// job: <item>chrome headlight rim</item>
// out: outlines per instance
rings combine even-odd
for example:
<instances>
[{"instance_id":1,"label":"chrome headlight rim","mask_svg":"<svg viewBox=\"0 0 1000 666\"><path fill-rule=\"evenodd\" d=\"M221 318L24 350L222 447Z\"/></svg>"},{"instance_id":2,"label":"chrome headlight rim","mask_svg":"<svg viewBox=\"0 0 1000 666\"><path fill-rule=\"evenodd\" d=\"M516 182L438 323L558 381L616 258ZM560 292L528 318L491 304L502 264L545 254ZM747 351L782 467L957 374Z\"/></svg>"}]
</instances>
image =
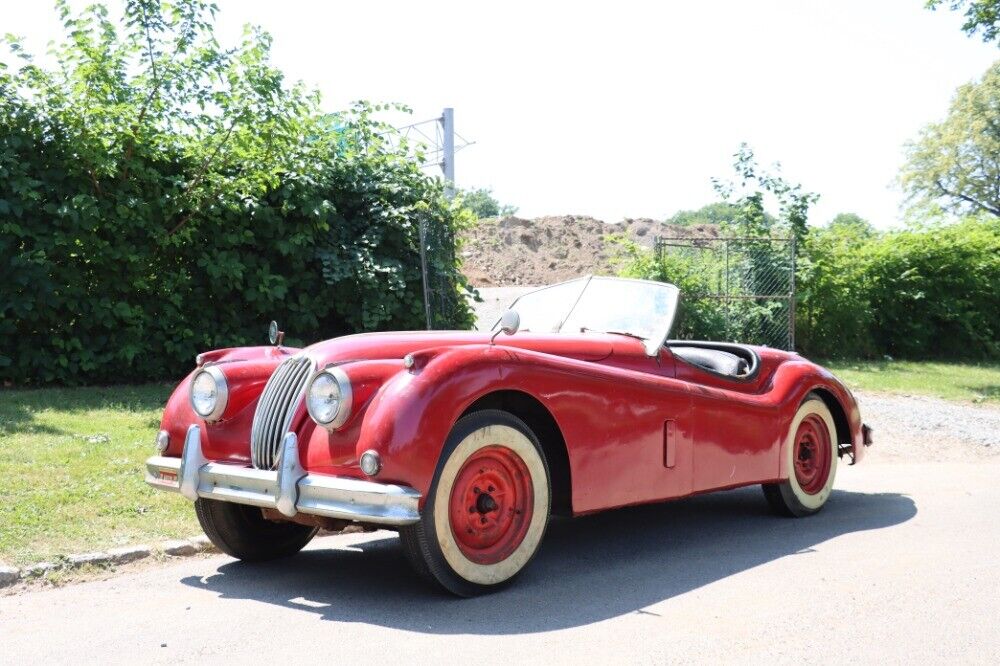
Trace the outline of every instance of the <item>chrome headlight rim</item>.
<instances>
[{"instance_id":1,"label":"chrome headlight rim","mask_svg":"<svg viewBox=\"0 0 1000 666\"><path fill-rule=\"evenodd\" d=\"M350 379L341 368L334 366L328 366L314 373L309 379L305 388L304 400L310 417L319 425L329 430L335 430L343 426L351 416L353 401L353 395ZM337 411L329 420L322 420L315 414L312 406L311 395L314 382L323 375L329 376L336 382L340 395Z\"/></svg>"},{"instance_id":2,"label":"chrome headlight rim","mask_svg":"<svg viewBox=\"0 0 1000 666\"><path fill-rule=\"evenodd\" d=\"M228 384L224 374L220 368L213 365L204 367L192 377L189 392L189 404L194 412L208 422L218 421L222 416L228 404L229 393ZM214 380L216 387L216 399L212 409L207 413L198 410L194 398L194 389L196 381L202 374L206 374Z\"/></svg>"}]
</instances>

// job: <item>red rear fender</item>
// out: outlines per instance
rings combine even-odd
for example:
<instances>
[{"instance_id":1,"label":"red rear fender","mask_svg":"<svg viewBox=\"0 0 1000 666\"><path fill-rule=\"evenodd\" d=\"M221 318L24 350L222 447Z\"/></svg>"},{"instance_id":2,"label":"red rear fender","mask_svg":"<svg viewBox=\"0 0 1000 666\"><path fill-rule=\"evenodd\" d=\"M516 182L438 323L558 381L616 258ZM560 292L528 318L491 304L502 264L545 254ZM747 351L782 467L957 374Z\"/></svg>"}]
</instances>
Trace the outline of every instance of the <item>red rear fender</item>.
<instances>
[{"instance_id":1,"label":"red rear fender","mask_svg":"<svg viewBox=\"0 0 1000 666\"><path fill-rule=\"evenodd\" d=\"M829 406L836 422L838 443L850 442L855 463L863 458L864 452L861 413L856 401L850 392L834 375L824 368L808 361L803 360L796 362L786 362L777 368L767 395L778 405L782 421L781 432L785 434L780 444L778 478L787 478L790 472L787 468L785 450L787 443L787 433L795 414L802 402L811 393L817 393Z\"/></svg>"}]
</instances>

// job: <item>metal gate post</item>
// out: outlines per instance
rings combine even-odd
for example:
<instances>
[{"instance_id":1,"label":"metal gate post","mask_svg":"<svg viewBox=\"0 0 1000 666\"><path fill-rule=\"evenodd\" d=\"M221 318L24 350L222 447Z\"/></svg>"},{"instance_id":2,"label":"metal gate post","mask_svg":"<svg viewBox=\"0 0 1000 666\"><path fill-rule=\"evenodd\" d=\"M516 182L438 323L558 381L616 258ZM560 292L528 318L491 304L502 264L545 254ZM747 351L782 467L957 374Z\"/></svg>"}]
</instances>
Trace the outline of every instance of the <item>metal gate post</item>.
<instances>
[{"instance_id":1,"label":"metal gate post","mask_svg":"<svg viewBox=\"0 0 1000 666\"><path fill-rule=\"evenodd\" d=\"M789 299L789 351L795 351L795 322L796 300L796 237L793 235L790 242L791 264L790 280Z\"/></svg>"},{"instance_id":2,"label":"metal gate post","mask_svg":"<svg viewBox=\"0 0 1000 666\"><path fill-rule=\"evenodd\" d=\"M427 238L426 219L426 215L421 215L419 228L420 255L426 323L426 330L432 330L432 314L431 310L427 260L426 251Z\"/></svg>"},{"instance_id":3,"label":"metal gate post","mask_svg":"<svg viewBox=\"0 0 1000 666\"><path fill-rule=\"evenodd\" d=\"M724 304L726 328L726 333L727 341L733 342L733 339L730 308L731 310L730 293L731 277L729 255L729 250L730 240L725 238L724 243L725 267L725 295L723 300Z\"/></svg>"}]
</instances>

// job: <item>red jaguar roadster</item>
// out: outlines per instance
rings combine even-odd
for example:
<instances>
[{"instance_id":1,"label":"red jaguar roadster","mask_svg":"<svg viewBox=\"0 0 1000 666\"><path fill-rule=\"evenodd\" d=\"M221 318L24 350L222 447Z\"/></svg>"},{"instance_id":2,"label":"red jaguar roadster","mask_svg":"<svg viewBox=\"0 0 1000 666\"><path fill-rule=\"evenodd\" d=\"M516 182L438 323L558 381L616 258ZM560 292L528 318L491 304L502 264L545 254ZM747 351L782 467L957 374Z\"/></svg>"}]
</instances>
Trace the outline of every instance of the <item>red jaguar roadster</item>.
<instances>
[{"instance_id":1,"label":"red jaguar roadster","mask_svg":"<svg viewBox=\"0 0 1000 666\"><path fill-rule=\"evenodd\" d=\"M353 523L398 530L406 555L418 573L456 594L467 596L498 589L525 568L539 547L551 513L574 516L628 505L662 501L725 488L761 483L767 503L784 516L806 516L819 511L830 498L839 459L858 462L871 439L852 394L831 373L793 353L736 344L667 340L678 305L679 290L670 284L601 277L587 277L536 290L516 300L491 333L457 332L372 333L336 338L301 349L286 348L272 324L272 346L224 349L199 354L196 367L168 400L157 441L159 454L147 460L147 483L189 497L207 537L222 551L245 561L291 556L307 544L319 528L338 529Z\"/></svg>"}]
</instances>

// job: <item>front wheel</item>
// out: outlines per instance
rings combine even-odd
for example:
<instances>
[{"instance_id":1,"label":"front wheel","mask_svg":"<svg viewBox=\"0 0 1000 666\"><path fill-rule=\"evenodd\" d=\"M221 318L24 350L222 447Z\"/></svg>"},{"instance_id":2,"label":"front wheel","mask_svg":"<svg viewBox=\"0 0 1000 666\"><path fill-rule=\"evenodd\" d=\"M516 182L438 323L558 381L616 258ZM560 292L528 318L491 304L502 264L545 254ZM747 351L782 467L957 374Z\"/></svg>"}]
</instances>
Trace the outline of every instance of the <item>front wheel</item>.
<instances>
[{"instance_id":1,"label":"front wheel","mask_svg":"<svg viewBox=\"0 0 1000 666\"><path fill-rule=\"evenodd\" d=\"M825 505L832 491L838 463L838 445L833 417L823 400L811 393L799 408L792 422L784 448L785 464L789 478L781 483L763 484L764 495L773 510L781 515L796 517L802 517L816 513Z\"/></svg>"},{"instance_id":2,"label":"front wheel","mask_svg":"<svg viewBox=\"0 0 1000 666\"><path fill-rule=\"evenodd\" d=\"M271 521L264 518L261 509L255 507L200 498L195 503L196 515L205 533L211 542L224 553L243 561L262 561L291 556L300 551L316 535L317 528L286 522Z\"/></svg>"},{"instance_id":3,"label":"front wheel","mask_svg":"<svg viewBox=\"0 0 1000 666\"><path fill-rule=\"evenodd\" d=\"M550 515L551 485L549 472L539 441L524 422L509 413L497 410L483 410L464 417L456 423L447 440L419 522L401 529L400 534L406 555L416 570L454 594L468 597L494 590L510 582L528 564L540 545Z\"/></svg>"}]
</instances>

